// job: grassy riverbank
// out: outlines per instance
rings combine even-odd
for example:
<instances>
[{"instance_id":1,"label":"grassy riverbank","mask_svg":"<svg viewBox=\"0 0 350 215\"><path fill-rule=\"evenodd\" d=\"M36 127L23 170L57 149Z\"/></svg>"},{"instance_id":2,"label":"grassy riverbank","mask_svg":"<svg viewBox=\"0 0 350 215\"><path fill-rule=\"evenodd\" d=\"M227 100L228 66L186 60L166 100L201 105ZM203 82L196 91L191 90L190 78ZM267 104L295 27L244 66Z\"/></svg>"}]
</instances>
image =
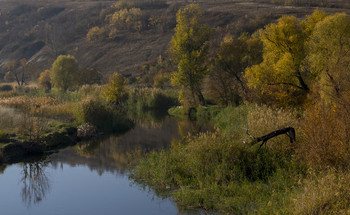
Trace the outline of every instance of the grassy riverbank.
<instances>
[{"instance_id":1,"label":"grassy riverbank","mask_svg":"<svg viewBox=\"0 0 350 215\"><path fill-rule=\"evenodd\" d=\"M0 113L2 116L0 119L0 162L8 162L21 160L24 157L34 155L41 154L45 151L56 149L75 143L82 138L90 138L100 133L118 133L123 132L133 127L133 122L137 120L148 120L146 112L152 110L157 111L162 110L166 111L169 106L177 103L176 95L172 96L173 92L165 92L164 90L147 88L133 88L127 89L127 94L124 101L119 104L108 103L103 96L103 86L97 85L88 85L80 87L77 91L65 91L53 90L46 92L36 87L15 88L10 91L0 92Z\"/></svg>"},{"instance_id":2,"label":"grassy riverbank","mask_svg":"<svg viewBox=\"0 0 350 215\"><path fill-rule=\"evenodd\" d=\"M134 176L137 181L148 184L158 191L170 190L177 203L182 207L201 208L211 211L233 214L327 214L331 213L342 214L348 213L349 194L350 186L345 182L349 176L348 170L332 164L316 167L315 162L325 162L325 156L319 161L314 160L303 144L311 137L305 134L304 126L311 123L311 118L295 110L272 109L265 106L245 105L236 108L230 107L223 109L213 120L217 128L217 132L189 136L182 140L173 143L169 151L153 152L135 168ZM290 144L288 136L282 136L269 140L263 148L259 149L258 145L250 145L251 140L246 131L251 135L257 137L286 126L296 127L297 143ZM334 155L327 154L335 160L341 161ZM349 156L343 151L343 156ZM325 182L329 179L329 184Z\"/></svg>"}]
</instances>

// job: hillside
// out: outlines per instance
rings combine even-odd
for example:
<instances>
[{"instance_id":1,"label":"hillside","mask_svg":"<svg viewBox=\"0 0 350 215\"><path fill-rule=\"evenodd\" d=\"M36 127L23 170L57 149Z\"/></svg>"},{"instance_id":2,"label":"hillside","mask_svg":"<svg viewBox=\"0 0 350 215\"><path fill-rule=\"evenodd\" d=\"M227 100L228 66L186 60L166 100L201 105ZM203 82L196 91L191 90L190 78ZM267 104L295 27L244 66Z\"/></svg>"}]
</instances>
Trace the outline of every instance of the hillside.
<instances>
[{"instance_id":1,"label":"hillside","mask_svg":"<svg viewBox=\"0 0 350 215\"><path fill-rule=\"evenodd\" d=\"M107 76L114 72L119 72L127 76L140 74L142 65L156 61L157 57L165 54L175 26L175 16L177 10L187 4L187 1L170 0L166 2L161 0L133 1L134 6L142 10L143 22L143 28L137 31L121 31L115 39L108 39L98 42L90 42L85 38L89 29L95 26L103 26L106 21L100 10L108 11L115 1L37 1L33 0L17 1L0 1L0 79L2 80L4 75L7 71L5 63L9 60L26 58L30 62L35 63L38 72L50 67L55 58L61 54L72 54L78 59L81 68L92 67L98 69ZM313 11L320 4L305 4L299 3L292 6L278 3L281 1L263 0L203 0L198 2L203 10L203 22L216 30L215 37L219 37L228 32L237 36L244 32L252 33L257 29L275 20L285 14L294 15L301 18ZM326 4L321 5L326 12L350 12L348 3L341 1L331 1ZM157 25L151 25L150 18L161 18Z\"/></svg>"}]
</instances>

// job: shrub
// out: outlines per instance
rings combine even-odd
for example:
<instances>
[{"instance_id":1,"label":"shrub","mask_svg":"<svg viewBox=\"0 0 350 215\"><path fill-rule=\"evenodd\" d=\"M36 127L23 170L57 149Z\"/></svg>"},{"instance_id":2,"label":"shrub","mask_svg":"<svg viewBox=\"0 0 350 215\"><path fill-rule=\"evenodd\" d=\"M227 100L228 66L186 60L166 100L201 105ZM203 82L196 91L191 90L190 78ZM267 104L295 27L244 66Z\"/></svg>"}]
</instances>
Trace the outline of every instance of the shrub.
<instances>
[{"instance_id":1,"label":"shrub","mask_svg":"<svg viewBox=\"0 0 350 215\"><path fill-rule=\"evenodd\" d=\"M45 70L45 71L41 73L39 79L38 77L38 82L41 87L47 91L51 90L51 85L50 72L49 70Z\"/></svg>"},{"instance_id":2,"label":"shrub","mask_svg":"<svg viewBox=\"0 0 350 215\"><path fill-rule=\"evenodd\" d=\"M318 104L308 108L305 115L305 119L301 123L301 132L304 136L302 143L298 145L297 151L299 158L303 160L314 168L322 169L330 167L340 169L347 169L350 163L350 139L349 135L350 123L350 117L347 111L341 108L341 106L329 106L322 104Z\"/></svg>"},{"instance_id":3,"label":"shrub","mask_svg":"<svg viewBox=\"0 0 350 215\"><path fill-rule=\"evenodd\" d=\"M160 89L148 88L141 88L139 89L134 89L130 90L128 97L128 108L129 108L137 112L147 110L166 110L173 106L177 104L177 98L171 95L167 95L164 91Z\"/></svg>"},{"instance_id":4,"label":"shrub","mask_svg":"<svg viewBox=\"0 0 350 215\"><path fill-rule=\"evenodd\" d=\"M268 150L263 150L257 151L255 147L251 147L242 143L236 142L221 136L217 132L202 134L188 137L181 142L172 143L170 151L153 152L136 167L134 176L136 180L140 179L158 190L169 188L175 189L174 195L177 202L183 205L191 207L200 207L209 210L222 211L226 213L236 213L241 214L254 213L258 211L268 214L275 213L282 213L290 202L290 196L298 178L298 174L303 171L299 164L293 161L291 155L287 153ZM288 173L288 180L284 177ZM274 203L274 207L268 207L273 204L270 201Z\"/></svg>"},{"instance_id":5,"label":"shrub","mask_svg":"<svg viewBox=\"0 0 350 215\"><path fill-rule=\"evenodd\" d=\"M6 92L14 90L12 89L14 88L10 85L1 85L0 88L0 92Z\"/></svg>"},{"instance_id":6,"label":"shrub","mask_svg":"<svg viewBox=\"0 0 350 215\"><path fill-rule=\"evenodd\" d=\"M76 107L75 114L77 121L82 124L84 123L88 123L96 127L101 130L112 131L116 130L120 131L123 130L127 130L131 125L130 121L124 117L122 113L118 112L117 110L110 106L105 105L95 99L91 98L88 98L84 100Z\"/></svg>"},{"instance_id":7,"label":"shrub","mask_svg":"<svg viewBox=\"0 0 350 215\"><path fill-rule=\"evenodd\" d=\"M2 130L0 130L0 139L4 138L5 136L5 132Z\"/></svg>"},{"instance_id":8,"label":"shrub","mask_svg":"<svg viewBox=\"0 0 350 215\"><path fill-rule=\"evenodd\" d=\"M89 30L86 36L87 40L91 42L96 42L103 41L106 37L106 32L104 28L102 26L101 28L96 26L90 29Z\"/></svg>"}]
</instances>

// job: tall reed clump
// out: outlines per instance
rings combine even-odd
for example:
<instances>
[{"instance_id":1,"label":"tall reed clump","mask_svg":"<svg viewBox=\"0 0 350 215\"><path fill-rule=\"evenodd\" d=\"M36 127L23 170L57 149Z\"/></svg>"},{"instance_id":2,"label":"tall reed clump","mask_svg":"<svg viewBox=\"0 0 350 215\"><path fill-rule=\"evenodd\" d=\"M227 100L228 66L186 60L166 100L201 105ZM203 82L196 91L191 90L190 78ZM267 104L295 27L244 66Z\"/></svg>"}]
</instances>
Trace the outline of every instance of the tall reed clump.
<instances>
[{"instance_id":1,"label":"tall reed clump","mask_svg":"<svg viewBox=\"0 0 350 215\"><path fill-rule=\"evenodd\" d=\"M318 175L314 174L304 181L304 186L300 192L293 194L294 206L290 209L295 214L308 214L312 215L327 214L350 214L350 185L349 183L350 179L350 175L347 173L340 173L333 170L330 170Z\"/></svg>"}]
</instances>

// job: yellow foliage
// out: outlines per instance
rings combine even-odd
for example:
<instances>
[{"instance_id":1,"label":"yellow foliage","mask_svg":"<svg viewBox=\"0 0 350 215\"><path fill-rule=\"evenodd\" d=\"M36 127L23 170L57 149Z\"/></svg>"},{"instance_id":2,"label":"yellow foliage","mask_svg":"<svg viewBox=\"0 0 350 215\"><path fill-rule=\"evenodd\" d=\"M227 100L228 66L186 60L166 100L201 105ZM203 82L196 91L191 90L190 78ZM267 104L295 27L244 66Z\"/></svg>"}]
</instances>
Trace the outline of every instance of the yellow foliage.
<instances>
[{"instance_id":1,"label":"yellow foliage","mask_svg":"<svg viewBox=\"0 0 350 215\"><path fill-rule=\"evenodd\" d=\"M103 92L104 97L107 102L109 102L117 104L119 103L125 98L126 94L125 86L126 84L126 80L122 75L118 73L114 73L110 78L108 83L104 89Z\"/></svg>"},{"instance_id":2,"label":"yellow foliage","mask_svg":"<svg viewBox=\"0 0 350 215\"><path fill-rule=\"evenodd\" d=\"M45 71L41 73L39 78L38 79L39 85L45 89L45 90L49 90L51 89L51 85L50 72L49 70L45 70Z\"/></svg>"},{"instance_id":3,"label":"yellow foliage","mask_svg":"<svg viewBox=\"0 0 350 215\"><path fill-rule=\"evenodd\" d=\"M102 26L101 28L96 26L92 28L88 31L88 32L86 36L87 38L90 42L94 42L103 41L105 39L106 33L105 29Z\"/></svg>"}]
</instances>

